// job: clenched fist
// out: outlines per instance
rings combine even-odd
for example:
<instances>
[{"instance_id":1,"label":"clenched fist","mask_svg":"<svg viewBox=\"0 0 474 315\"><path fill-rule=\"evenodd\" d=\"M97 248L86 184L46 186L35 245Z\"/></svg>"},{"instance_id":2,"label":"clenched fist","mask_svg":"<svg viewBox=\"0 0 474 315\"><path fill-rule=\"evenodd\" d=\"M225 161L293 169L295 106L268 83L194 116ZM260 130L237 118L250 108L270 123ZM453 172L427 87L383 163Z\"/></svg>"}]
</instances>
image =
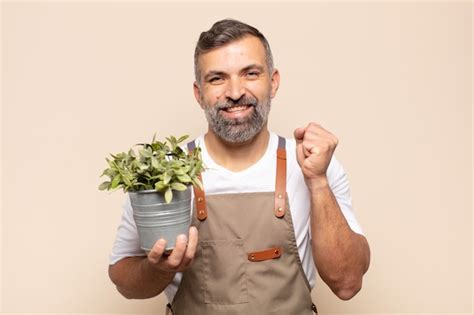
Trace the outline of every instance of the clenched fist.
<instances>
[{"instance_id":1,"label":"clenched fist","mask_svg":"<svg viewBox=\"0 0 474 315\"><path fill-rule=\"evenodd\" d=\"M322 179L326 179L326 172L334 152L338 144L338 140L335 136L318 124L312 122L303 128L298 128L293 132L296 140L296 150L298 162L301 168L307 184L310 185L315 181Z\"/></svg>"}]
</instances>

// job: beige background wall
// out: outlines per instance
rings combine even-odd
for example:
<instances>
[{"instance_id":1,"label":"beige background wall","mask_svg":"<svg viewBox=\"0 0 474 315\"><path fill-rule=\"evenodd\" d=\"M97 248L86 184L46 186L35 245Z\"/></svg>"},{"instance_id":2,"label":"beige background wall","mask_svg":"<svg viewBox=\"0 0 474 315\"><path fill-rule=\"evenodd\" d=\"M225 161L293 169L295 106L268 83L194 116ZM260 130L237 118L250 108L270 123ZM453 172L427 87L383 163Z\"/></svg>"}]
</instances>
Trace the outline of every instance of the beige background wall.
<instances>
[{"instance_id":1,"label":"beige background wall","mask_svg":"<svg viewBox=\"0 0 474 315\"><path fill-rule=\"evenodd\" d=\"M107 154L127 149L131 144L150 139L155 131L160 136L188 133L194 137L206 129L205 119L192 96L193 49L200 32L220 18L233 17L257 26L269 39L282 80L270 117L270 128L290 138L294 129L314 119L338 136L341 141L336 153L349 175L355 210L371 246L372 262L361 292L352 301L339 301L319 278L313 294L322 314L335 313L472 313L472 298L472 7L471 3L341 3L154 3L150 2L28 3L3 2L2 6L1 209L1 313L108 313L161 314L164 303L163 297L142 301L128 301L116 292L107 275L108 257L121 214L122 192L108 194L97 190Z\"/></svg>"}]
</instances>

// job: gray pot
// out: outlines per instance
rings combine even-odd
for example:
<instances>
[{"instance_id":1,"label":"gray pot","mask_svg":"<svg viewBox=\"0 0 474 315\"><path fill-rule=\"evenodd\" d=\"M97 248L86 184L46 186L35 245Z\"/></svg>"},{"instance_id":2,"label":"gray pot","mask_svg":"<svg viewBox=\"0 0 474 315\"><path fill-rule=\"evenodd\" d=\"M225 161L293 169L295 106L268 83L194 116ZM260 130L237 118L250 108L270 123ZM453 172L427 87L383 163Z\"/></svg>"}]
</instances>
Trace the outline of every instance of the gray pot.
<instances>
[{"instance_id":1,"label":"gray pot","mask_svg":"<svg viewBox=\"0 0 474 315\"><path fill-rule=\"evenodd\" d=\"M168 251L173 249L175 245L176 237L180 234L188 235L188 231L191 223L191 184L186 191L173 191L173 197L171 203L165 203L164 194L160 193L155 190L130 191L129 194L134 217L138 231L141 249L148 251L152 248L156 241L162 238L167 241L166 250Z\"/></svg>"}]
</instances>

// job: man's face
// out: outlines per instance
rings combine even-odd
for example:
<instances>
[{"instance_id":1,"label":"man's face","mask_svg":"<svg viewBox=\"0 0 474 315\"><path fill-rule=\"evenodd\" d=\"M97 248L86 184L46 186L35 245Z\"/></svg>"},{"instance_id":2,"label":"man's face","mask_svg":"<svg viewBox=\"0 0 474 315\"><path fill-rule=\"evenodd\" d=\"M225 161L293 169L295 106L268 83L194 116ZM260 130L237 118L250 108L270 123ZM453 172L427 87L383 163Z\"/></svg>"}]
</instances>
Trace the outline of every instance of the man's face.
<instances>
[{"instance_id":1,"label":"man's face","mask_svg":"<svg viewBox=\"0 0 474 315\"><path fill-rule=\"evenodd\" d=\"M271 105L271 100L277 91L279 83L279 75L277 69L270 74L265 57L265 48L259 39L253 36L247 36L239 40L232 42L224 46L203 54L199 58L200 75L200 84L194 83L194 91L197 100L205 112L211 131L227 142L234 143L243 143L255 137L266 124Z\"/></svg>"}]
</instances>

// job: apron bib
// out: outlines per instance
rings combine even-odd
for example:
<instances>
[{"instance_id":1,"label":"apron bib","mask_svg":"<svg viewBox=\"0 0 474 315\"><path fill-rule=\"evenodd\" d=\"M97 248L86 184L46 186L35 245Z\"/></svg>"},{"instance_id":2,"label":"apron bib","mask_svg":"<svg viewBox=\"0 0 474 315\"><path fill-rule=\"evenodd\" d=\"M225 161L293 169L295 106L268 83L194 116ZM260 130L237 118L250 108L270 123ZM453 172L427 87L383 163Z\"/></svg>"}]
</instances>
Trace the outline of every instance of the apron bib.
<instances>
[{"instance_id":1,"label":"apron bib","mask_svg":"<svg viewBox=\"0 0 474 315\"><path fill-rule=\"evenodd\" d=\"M277 171L275 192L230 193L205 196L204 191L194 188L195 201L193 209L192 225L196 226L199 232L199 241L192 266L184 272L181 283L168 311L175 315L252 314L258 315L277 314L311 315L313 311L317 314L317 310L311 299L311 289L302 267L298 252L288 199L286 192L286 162L285 139L280 136L277 154ZM189 152L194 148L194 142L188 144Z\"/></svg>"}]
</instances>

